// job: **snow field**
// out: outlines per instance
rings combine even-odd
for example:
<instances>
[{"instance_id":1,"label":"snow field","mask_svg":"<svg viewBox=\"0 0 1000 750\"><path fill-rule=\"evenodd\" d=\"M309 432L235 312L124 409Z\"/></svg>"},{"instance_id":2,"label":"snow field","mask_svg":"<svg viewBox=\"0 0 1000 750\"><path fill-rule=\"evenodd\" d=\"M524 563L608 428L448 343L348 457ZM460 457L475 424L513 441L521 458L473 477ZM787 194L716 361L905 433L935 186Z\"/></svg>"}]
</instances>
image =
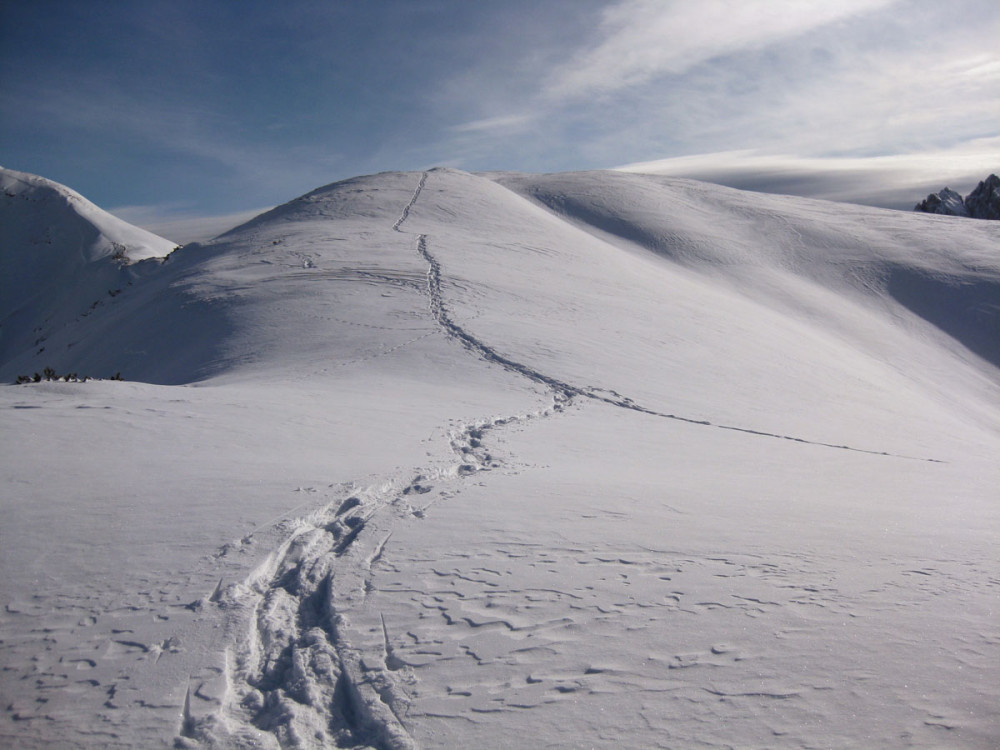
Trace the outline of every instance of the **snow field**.
<instances>
[{"instance_id":1,"label":"snow field","mask_svg":"<svg viewBox=\"0 0 1000 750\"><path fill-rule=\"evenodd\" d=\"M289 747L620 747L992 747L997 737L996 621L1000 392L994 331L1000 306L1000 245L995 227L735 191L643 175L474 176L452 170L364 177L321 188L211 242L121 269L133 285L86 316L54 323L33 307L20 308L3 326L44 328L46 352L18 343L0 365L4 377L42 363L145 381L42 384L1 389L3 451L2 736L19 745ZM101 278L72 292L77 305L107 283Z\"/></svg>"}]
</instances>

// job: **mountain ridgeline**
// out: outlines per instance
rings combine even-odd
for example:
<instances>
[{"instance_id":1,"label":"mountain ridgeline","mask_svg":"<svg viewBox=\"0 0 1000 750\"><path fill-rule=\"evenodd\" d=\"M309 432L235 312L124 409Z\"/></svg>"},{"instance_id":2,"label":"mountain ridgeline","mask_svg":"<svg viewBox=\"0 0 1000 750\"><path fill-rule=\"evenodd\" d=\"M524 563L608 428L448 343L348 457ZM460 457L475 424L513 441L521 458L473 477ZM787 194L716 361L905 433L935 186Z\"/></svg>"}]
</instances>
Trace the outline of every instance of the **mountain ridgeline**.
<instances>
[{"instance_id":1,"label":"mountain ridgeline","mask_svg":"<svg viewBox=\"0 0 1000 750\"><path fill-rule=\"evenodd\" d=\"M440 259L475 287L529 286L537 314L524 329L522 345L551 350L561 335L548 329L542 309L581 274L604 290L628 256L667 274L650 290L665 322L688 313L668 309L679 289L697 280L703 305L721 310L738 298L749 321L763 308L796 326L819 316L850 333L848 338L881 359L867 321L858 323L858 304L893 337L911 338L916 326L929 325L944 347L970 353L994 374L1000 365L1000 224L929 222L914 214L734 190L689 180L639 174L588 172L547 175L475 174L439 168L424 174L386 173L337 182L282 205L205 244L191 244L171 253L172 244L117 220L61 185L6 170L2 227L4 296L0 332L0 379L7 382L45 369L106 378L120 372L125 378L163 384L191 383L224 374L257 372L279 360L305 371L321 370L353 345L354 333L372 325L394 326L391 297L365 298L367 319L354 321L348 301L382 279L425 294L426 260L394 226L419 180L427 183L409 223L427 234ZM758 335L718 312L719 346ZM617 280L613 304L622 305L635 290L635 281ZM996 200L995 175L966 201L974 207L987 189ZM469 311L474 328L496 313ZM488 261L490 278L476 278L483 270L463 268ZM826 307L820 311L810 288L824 295ZM651 309L635 309L630 314L643 321ZM605 326L596 310L593 336ZM606 353L614 350L615 335L609 334Z\"/></svg>"},{"instance_id":2,"label":"mountain ridgeline","mask_svg":"<svg viewBox=\"0 0 1000 750\"><path fill-rule=\"evenodd\" d=\"M980 182L974 190L963 199L961 195L947 187L936 194L931 194L915 206L914 210L920 212L988 220L1000 220L1000 177L992 173L986 180Z\"/></svg>"}]
</instances>

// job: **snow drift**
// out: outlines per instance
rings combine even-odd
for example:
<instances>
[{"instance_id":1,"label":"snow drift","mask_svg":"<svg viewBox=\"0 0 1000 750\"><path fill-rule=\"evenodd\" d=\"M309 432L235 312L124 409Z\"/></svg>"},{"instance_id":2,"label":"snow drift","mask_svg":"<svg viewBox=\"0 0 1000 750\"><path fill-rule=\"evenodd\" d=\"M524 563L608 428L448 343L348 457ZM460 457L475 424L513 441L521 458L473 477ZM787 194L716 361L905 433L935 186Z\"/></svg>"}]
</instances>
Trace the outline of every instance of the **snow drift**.
<instances>
[{"instance_id":1,"label":"snow drift","mask_svg":"<svg viewBox=\"0 0 1000 750\"><path fill-rule=\"evenodd\" d=\"M3 673L3 736L20 745L303 747L504 747L529 741L536 746L990 747L997 741L996 498L1000 411L1000 225L743 192L686 180L610 172L534 175L437 170L360 177L320 188L208 242L175 250L107 227L69 231L79 212L47 218L55 242L43 265L25 243L30 221L8 203L3 263L34 292L4 304L2 379L51 367L100 377L120 371L129 382L52 383L4 388ZM126 264L102 243L100 236L155 257Z\"/></svg>"}]
</instances>

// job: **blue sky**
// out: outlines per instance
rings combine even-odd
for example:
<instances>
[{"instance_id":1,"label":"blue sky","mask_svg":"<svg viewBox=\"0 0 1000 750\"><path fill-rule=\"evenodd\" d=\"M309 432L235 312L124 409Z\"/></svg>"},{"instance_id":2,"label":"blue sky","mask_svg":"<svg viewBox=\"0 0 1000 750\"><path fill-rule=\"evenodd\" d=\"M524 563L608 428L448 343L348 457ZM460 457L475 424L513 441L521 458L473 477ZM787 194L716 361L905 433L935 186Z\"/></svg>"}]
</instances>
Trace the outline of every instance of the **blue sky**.
<instances>
[{"instance_id":1,"label":"blue sky","mask_svg":"<svg viewBox=\"0 0 1000 750\"><path fill-rule=\"evenodd\" d=\"M471 170L564 171L658 162L645 168L746 186L893 206L948 184L965 193L1000 164L1000 3L992 0L332 0L321 1L33 0L0 4L0 164L60 181L126 218L148 226L185 218L234 213L281 203L322 184L358 174L446 165Z\"/></svg>"}]
</instances>

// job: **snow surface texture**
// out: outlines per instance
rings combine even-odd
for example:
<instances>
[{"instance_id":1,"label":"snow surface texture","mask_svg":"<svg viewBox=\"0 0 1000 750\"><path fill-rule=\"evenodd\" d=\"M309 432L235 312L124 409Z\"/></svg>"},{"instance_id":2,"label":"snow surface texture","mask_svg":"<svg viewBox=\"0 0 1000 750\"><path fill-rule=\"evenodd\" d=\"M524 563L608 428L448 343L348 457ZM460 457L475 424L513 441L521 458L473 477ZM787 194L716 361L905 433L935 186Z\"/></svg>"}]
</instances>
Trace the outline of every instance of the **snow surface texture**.
<instances>
[{"instance_id":1,"label":"snow surface texture","mask_svg":"<svg viewBox=\"0 0 1000 750\"><path fill-rule=\"evenodd\" d=\"M957 216L989 220L1000 220L1000 177L992 173L986 180L982 181L965 199L958 193L946 187L937 194L931 194L915 206L914 210L920 212Z\"/></svg>"},{"instance_id":2,"label":"snow surface texture","mask_svg":"<svg viewBox=\"0 0 1000 750\"><path fill-rule=\"evenodd\" d=\"M47 219L63 240L43 262L20 242L35 215L5 208L3 261L21 280L4 300L2 380L45 368L105 377L120 371L130 382L44 383L0 388L2 456L0 740L17 747L489 747L993 748L1000 742L1000 567L995 550L1000 524L1000 225L746 193L685 180L607 172L538 176L435 171L362 177L321 188L207 243L131 264L116 262L114 296L99 253L56 284L82 246L59 219Z\"/></svg>"}]
</instances>

